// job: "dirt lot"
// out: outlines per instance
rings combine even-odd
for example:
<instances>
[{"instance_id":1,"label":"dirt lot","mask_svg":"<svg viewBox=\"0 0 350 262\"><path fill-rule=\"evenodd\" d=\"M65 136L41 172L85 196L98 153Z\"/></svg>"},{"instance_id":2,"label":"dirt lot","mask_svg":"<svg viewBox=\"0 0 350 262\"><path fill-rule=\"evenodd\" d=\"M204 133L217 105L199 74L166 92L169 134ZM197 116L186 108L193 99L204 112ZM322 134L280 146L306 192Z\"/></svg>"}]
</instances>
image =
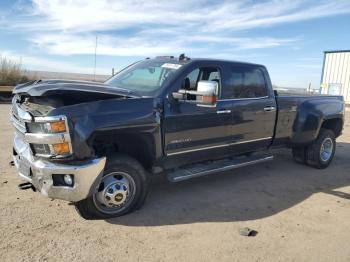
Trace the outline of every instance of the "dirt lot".
<instances>
[{"instance_id":1,"label":"dirt lot","mask_svg":"<svg viewBox=\"0 0 350 262\"><path fill-rule=\"evenodd\" d=\"M72 206L63 201L53 201L31 191L21 191L17 189L18 179L14 168L8 164L11 159L11 149L12 129L8 121L10 105L0 105L0 148L1 152L0 197L0 261L179 261L350 261L350 127L347 123L344 135L338 139L336 158L327 170L318 170L294 163L288 150L279 151L275 160L267 163L175 184L169 183L163 178L154 179L150 194L144 207L139 211L121 218L104 221L86 221L80 218ZM259 231L255 237L246 237L239 235L238 230L243 227L249 227Z\"/></svg>"}]
</instances>

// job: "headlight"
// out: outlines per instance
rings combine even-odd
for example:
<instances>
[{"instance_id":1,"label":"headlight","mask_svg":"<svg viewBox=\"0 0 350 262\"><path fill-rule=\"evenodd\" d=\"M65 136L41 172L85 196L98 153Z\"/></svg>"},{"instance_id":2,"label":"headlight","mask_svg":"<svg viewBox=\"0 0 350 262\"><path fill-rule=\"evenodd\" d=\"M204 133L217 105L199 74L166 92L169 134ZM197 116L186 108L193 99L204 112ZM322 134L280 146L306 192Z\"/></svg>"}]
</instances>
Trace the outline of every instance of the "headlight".
<instances>
[{"instance_id":1,"label":"headlight","mask_svg":"<svg viewBox=\"0 0 350 262\"><path fill-rule=\"evenodd\" d=\"M63 120L60 120L56 121L47 123L37 122L32 122L26 123L28 131L31 133L62 133L67 131L66 122Z\"/></svg>"},{"instance_id":2,"label":"headlight","mask_svg":"<svg viewBox=\"0 0 350 262\"><path fill-rule=\"evenodd\" d=\"M25 135L27 142L31 144L32 151L36 156L43 157L66 157L72 154L72 146L69 132L69 128L67 118L64 116L52 116L48 117L35 117L34 121L26 123L29 132Z\"/></svg>"}]
</instances>

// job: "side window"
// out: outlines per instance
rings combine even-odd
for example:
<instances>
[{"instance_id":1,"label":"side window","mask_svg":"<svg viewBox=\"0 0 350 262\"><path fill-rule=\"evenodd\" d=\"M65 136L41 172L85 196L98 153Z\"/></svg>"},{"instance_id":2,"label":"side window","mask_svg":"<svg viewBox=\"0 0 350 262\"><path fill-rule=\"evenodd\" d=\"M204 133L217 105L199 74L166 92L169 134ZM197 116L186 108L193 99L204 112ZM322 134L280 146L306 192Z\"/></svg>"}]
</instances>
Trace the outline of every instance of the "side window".
<instances>
[{"instance_id":1,"label":"side window","mask_svg":"<svg viewBox=\"0 0 350 262\"><path fill-rule=\"evenodd\" d=\"M198 89L197 88L198 81L204 80L211 81L215 81L219 84L219 88L220 90L221 79L220 72L218 68L214 67L201 67L203 68L198 68L192 71L183 79L181 89L190 90L194 91Z\"/></svg>"},{"instance_id":2,"label":"side window","mask_svg":"<svg viewBox=\"0 0 350 262\"><path fill-rule=\"evenodd\" d=\"M198 69L193 70L190 74L189 73L187 77L189 80L189 84L190 82L189 89L192 90L196 90L197 86L197 83L199 75L200 69L196 68Z\"/></svg>"},{"instance_id":3,"label":"side window","mask_svg":"<svg viewBox=\"0 0 350 262\"><path fill-rule=\"evenodd\" d=\"M232 67L231 69L229 83L225 92L224 96L226 99L241 98L254 98L267 96L267 90L264 77L262 72L259 68L243 67Z\"/></svg>"},{"instance_id":4,"label":"side window","mask_svg":"<svg viewBox=\"0 0 350 262\"><path fill-rule=\"evenodd\" d=\"M214 71L210 72L208 80L211 81L215 81L220 79L220 76L218 71Z\"/></svg>"}]
</instances>

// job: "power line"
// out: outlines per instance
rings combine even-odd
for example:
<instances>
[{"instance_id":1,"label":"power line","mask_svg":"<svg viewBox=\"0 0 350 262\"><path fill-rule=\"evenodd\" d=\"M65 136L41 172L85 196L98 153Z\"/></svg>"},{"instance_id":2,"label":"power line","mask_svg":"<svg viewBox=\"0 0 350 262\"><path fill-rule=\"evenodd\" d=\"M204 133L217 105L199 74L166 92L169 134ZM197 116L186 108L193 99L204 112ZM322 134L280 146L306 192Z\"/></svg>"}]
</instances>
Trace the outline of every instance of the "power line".
<instances>
[{"instance_id":1,"label":"power line","mask_svg":"<svg viewBox=\"0 0 350 262\"><path fill-rule=\"evenodd\" d=\"M98 37L96 35L95 47L94 62L94 81L96 81L96 64L97 50Z\"/></svg>"}]
</instances>

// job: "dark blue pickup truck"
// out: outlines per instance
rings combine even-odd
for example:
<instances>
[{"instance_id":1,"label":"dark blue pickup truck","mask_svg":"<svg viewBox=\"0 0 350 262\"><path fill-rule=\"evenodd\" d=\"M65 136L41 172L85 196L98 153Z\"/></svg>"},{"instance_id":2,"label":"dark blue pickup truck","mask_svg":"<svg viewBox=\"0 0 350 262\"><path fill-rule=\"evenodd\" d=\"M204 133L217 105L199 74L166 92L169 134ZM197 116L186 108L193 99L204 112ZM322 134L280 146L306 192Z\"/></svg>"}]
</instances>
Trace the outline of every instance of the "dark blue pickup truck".
<instances>
[{"instance_id":1,"label":"dark blue pickup truck","mask_svg":"<svg viewBox=\"0 0 350 262\"><path fill-rule=\"evenodd\" d=\"M74 203L79 213L86 219L116 217L130 212L142 206L148 192L150 177L155 174L165 174L171 182L175 182L272 160L271 149L278 147L290 147L297 162L319 168L326 168L332 160L335 152L337 137L341 135L344 119L344 105L342 96L282 96L273 91L267 69L263 65L219 60L192 59L182 55L178 58L166 57L148 58L130 65L104 83L55 80L41 80L20 85L14 89L11 120L15 128L13 156L20 177L26 181L19 188L38 190L49 198L66 200Z\"/></svg>"}]
</instances>

